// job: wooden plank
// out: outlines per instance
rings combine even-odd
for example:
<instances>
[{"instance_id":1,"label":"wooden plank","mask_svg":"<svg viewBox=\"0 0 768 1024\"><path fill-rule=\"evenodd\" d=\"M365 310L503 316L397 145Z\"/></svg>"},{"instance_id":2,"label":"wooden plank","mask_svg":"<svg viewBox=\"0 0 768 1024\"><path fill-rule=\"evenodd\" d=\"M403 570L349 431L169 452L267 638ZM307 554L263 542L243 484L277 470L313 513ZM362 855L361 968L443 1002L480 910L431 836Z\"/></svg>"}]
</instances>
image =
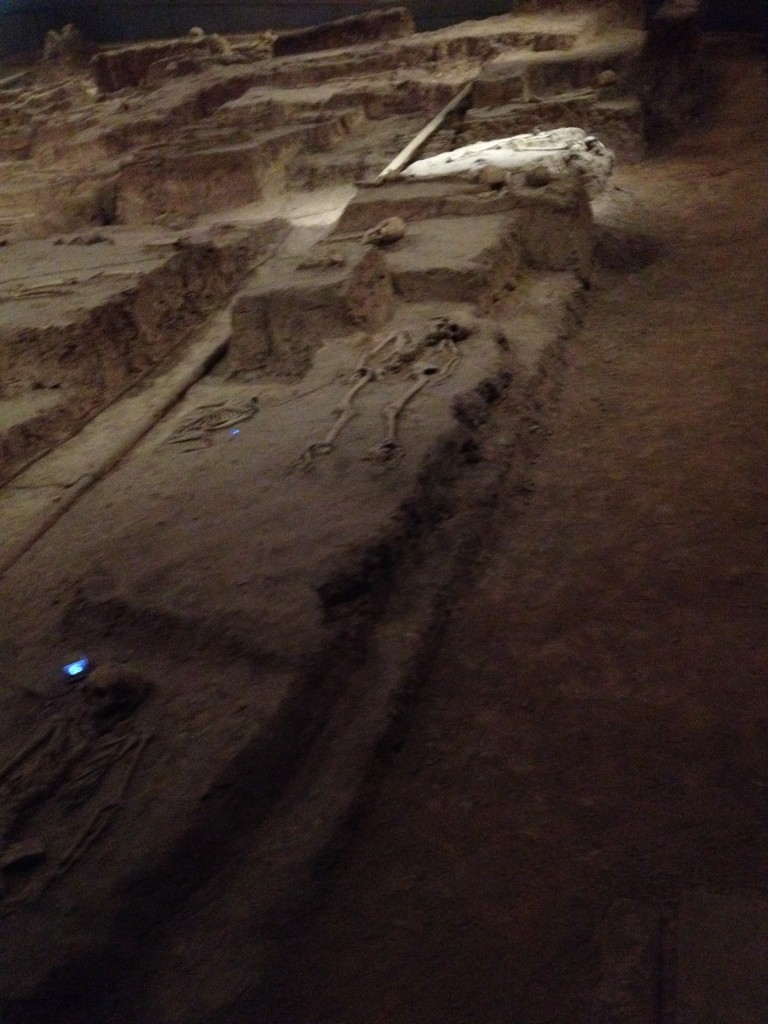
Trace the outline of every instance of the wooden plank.
<instances>
[{"instance_id":1,"label":"wooden plank","mask_svg":"<svg viewBox=\"0 0 768 1024\"><path fill-rule=\"evenodd\" d=\"M474 83L470 81L413 139L384 169L376 178L377 183L381 183L399 174L408 164L412 162L426 143L441 126L450 114L455 111L470 94Z\"/></svg>"}]
</instances>

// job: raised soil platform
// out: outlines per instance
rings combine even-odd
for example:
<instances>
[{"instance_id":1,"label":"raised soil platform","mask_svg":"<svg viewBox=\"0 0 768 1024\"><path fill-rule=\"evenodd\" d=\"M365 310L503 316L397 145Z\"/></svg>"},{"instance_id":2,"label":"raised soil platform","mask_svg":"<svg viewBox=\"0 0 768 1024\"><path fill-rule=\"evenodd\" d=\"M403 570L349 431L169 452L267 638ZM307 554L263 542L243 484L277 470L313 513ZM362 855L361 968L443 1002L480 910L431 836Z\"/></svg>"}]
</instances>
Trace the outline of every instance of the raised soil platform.
<instances>
[{"instance_id":1,"label":"raised soil platform","mask_svg":"<svg viewBox=\"0 0 768 1024\"><path fill-rule=\"evenodd\" d=\"M109 228L41 241L20 242L5 247L0 272L0 332L0 483L11 479L26 464L71 435L129 387L133 387L156 365L168 359L197 324L225 301L256 260L263 258L287 230L285 222L273 221L253 230L229 229L180 235L160 229L139 232Z\"/></svg>"}]
</instances>

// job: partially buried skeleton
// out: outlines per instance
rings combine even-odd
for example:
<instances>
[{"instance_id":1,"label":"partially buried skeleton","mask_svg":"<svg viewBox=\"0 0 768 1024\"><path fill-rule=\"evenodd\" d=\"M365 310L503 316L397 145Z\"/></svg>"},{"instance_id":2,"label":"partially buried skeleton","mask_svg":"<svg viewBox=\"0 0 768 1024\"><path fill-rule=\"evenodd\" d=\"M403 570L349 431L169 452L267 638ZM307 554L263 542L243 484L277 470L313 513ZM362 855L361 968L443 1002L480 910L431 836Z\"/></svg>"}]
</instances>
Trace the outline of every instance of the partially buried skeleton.
<instances>
[{"instance_id":1,"label":"partially buried skeleton","mask_svg":"<svg viewBox=\"0 0 768 1024\"><path fill-rule=\"evenodd\" d=\"M137 727L134 717L154 690L154 683L124 666L107 664L98 666L81 681L45 704L40 726L0 769L0 916L35 899L85 855L106 830L122 806L151 734Z\"/></svg>"}]
</instances>

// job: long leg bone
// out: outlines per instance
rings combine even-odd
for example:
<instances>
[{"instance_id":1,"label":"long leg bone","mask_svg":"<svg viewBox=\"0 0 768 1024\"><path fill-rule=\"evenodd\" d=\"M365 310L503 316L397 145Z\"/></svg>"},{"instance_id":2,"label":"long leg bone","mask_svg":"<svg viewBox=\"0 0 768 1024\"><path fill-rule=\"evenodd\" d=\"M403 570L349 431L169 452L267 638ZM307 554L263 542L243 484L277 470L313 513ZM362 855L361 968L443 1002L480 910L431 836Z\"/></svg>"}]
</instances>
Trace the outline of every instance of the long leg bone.
<instances>
[{"instance_id":1,"label":"long leg bone","mask_svg":"<svg viewBox=\"0 0 768 1024\"><path fill-rule=\"evenodd\" d=\"M431 363L420 363L415 365L410 376L417 378L410 389L398 400L385 407L384 412L387 426L385 438L370 451L367 458L381 462L390 461L402 457L405 452L398 438L398 430L399 418L407 406L420 391L424 389L431 380L443 379L452 374L460 360L460 354L454 341L445 337L438 343L438 351L448 354L448 360L441 367Z\"/></svg>"},{"instance_id":2,"label":"long leg bone","mask_svg":"<svg viewBox=\"0 0 768 1024\"><path fill-rule=\"evenodd\" d=\"M354 402L357 395L364 387L376 378L376 373L365 365L355 371L356 382L349 390L342 403L336 410L337 418L332 428L322 441L310 444L300 457L296 464L303 469L312 464L316 457L329 454L334 450L336 440L346 425L357 413L354 407Z\"/></svg>"},{"instance_id":3,"label":"long leg bone","mask_svg":"<svg viewBox=\"0 0 768 1024\"><path fill-rule=\"evenodd\" d=\"M387 425L387 432L384 440L372 449L368 457L376 461L388 461L404 456L404 450L400 444L397 435L399 418L403 411L410 402L427 384L432 376L440 372L440 368L430 364L423 364L413 369L417 377L416 381L401 398L385 407L384 412Z\"/></svg>"}]
</instances>

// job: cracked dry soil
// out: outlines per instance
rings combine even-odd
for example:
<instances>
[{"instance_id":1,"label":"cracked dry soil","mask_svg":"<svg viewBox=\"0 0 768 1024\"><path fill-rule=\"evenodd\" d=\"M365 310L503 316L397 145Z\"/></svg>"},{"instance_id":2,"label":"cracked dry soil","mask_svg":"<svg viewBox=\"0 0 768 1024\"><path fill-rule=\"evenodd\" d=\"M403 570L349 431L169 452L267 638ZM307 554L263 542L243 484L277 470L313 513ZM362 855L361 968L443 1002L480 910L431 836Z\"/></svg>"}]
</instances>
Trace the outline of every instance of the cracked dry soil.
<instances>
[{"instance_id":1,"label":"cracked dry soil","mask_svg":"<svg viewBox=\"0 0 768 1024\"><path fill-rule=\"evenodd\" d=\"M347 846L309 910L275 936L270 977L228 1020L266 1024L495 1024L605 1021L593 1009L601 972L601 934L612 907L624 899L668 909L688 890L765 892L768 875L768 690L768 510L768 421L766 120L768 93L763 65L753 53L718 50L719 100L703 121L643 165L621 171L617 190L598 203L601 264L584 327L569 349L561 402L552 415L524 505L503 491L471 587L459 595L431 668L417 688Z\"/></svg>"}]
</instances>

